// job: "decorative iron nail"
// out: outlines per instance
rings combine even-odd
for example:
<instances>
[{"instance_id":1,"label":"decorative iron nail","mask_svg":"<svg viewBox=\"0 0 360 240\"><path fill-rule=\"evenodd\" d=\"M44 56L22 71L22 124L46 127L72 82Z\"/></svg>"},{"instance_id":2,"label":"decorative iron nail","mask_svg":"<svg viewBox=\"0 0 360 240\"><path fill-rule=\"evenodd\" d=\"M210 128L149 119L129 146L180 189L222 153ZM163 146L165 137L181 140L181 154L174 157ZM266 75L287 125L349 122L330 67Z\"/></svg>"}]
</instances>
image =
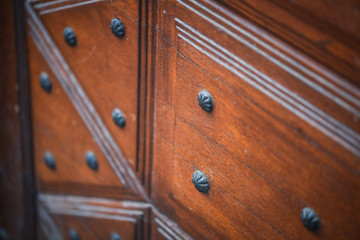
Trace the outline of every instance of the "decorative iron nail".
<instances>
[{"instance_id":1,"label":"decorative iron nail","mask_svg":"<svg viewBox=\"0 0 360 240\"><path fill-rule=\"evenodd\" d=\"M74 47L76 46L77 42L76 36L74 32L70 27L66 27L64 30L63 35L65 40L68 44L69 46Z\"/></svg>"},{"instance_id":2,"label":"decorative iron nail","mask_svg":"<svg viewBox=\"0 0 360 240\"><path fill-rule=\"evenodd\" d=\"M116 18L115 18L111 20L111 22L110 26L113 33L115 35L120 38L123 38L125 35L125 28L121 20L120 20Z\"/></svg>"},{"instance_id":3,"label":"decorative iron nail","mask_svg":"<svg viewBox=\"0 0 360 240\"><path fill-rule=\"evenodd\" d=\"M8 236L7 233L4 228L0 228L0 240L8 240Z\"/></svg>"},{"instance_id":4,"label":"decorative iron nail","mask_svg":"<svg viewBox=\"0 0 360 240\"><path fill-rule=\"evenodd\" d=\"M122 238L116 233L112 233L110 237L110 240L122 240Z\"/></svg>"},{"instance_id":5,"label":"decorative iron nail","mask_svg":"<svg viewBox=\"0 0 360 240\"><path fill-rule=\"evenodd\" d=\"M75 230L71 229L70 228L69 235L70 240L81 240L80 236L79 235Z\"/></svg>"},{"instance_id":6,"label":"decorative iron nail","mask_svg":"<svg viewBox=\"0 0 360 240\"><path fill-rule=\"evenodd\" d=\"M121 127L121 128L125 127L126 121L125 117L121 110L117 108L113 110L112 115L113 120L117 126Z\"/></svg>"},{"instance_id":7,"label":"decorative iron nail","mask_svg":"<svg viewBox=\"0 0 360 240\"><path fill-rule=\"evenodd\" d=\"M192 176L192 181L195 187L199 192L206 193L209 191L210 187L208 179L205 174L198 170L194 172Z\"/></svg>"},{"instance_id":8,"label":"decorative iron nail","mask_svg":"<svg viewBox=\"0 0 360 240\"><path fill-rule=\"evenodd\" d=\"M203 110L207 112L211 112L212 111L214 106L214 102L212 97L209 92L208 92L205 90L201 90L199 94L197 99L200 106Z\"/></svg>"},{"instance_id":9,"label":"decorative iron nail","mask_svg":"<svg viewBox=\"0 0 360 240\"><path fill-rule=\"evenodd\" d=\"M44 91L49 92L53 91L52 90L52 84L49 77L47 73L43 72L40 75L39 81L41 86L42 87Z\"/></svg>"},{"instance_id":10,"label":"decorative iron nail","mask_svg":"<svg viewBox=\"0 0 360 240\"><path fill-rule=\"evenodd\" d=\"M302 209L300 216L303 224L307 229L311 231L315 231L319 229L320 227L320 220L318 216L313 209L309 207L306 207Z\"/></svg>"},{"instance_id":11,"label":"decorative iron nail","mask_svg":"<svg viewBox=\"0 0 360 240\"><path fill-rule=\"evenodd\" d=\"M88 151L85 156L86 161L89 167L94 170L98 170L98 161L94 153L90 151Z\"/></svg>"},{"instance_id":12,"label":"decorative iron nail","mask_svg":"<svg viewBox=\"0 0 360 240\"><path fill-rule=\"evenodd\" d=\"M50 152L46 152L44 155L44 159L45 163L49 169L54 170L55 170L56 166L54 157L53 156Z\"/></svg>"}]
</instances>

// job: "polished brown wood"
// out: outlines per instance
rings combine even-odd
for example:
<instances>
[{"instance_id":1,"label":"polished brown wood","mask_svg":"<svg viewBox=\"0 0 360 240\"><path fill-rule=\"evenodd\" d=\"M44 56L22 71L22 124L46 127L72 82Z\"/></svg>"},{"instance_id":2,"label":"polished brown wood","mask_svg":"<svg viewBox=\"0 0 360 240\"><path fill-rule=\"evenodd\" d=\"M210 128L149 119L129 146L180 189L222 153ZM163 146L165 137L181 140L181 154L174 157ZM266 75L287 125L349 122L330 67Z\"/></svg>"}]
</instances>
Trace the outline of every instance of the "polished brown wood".
<instances>
[{"instance_id":1,"label":"polished brown wood","mask_svg":"<svg viewBox=\"0 0 360 240\"><path fill-rule=\"evenodd\" d=\"M360 123L360 84L359 5L357 1L307 1L164 0L120 1L76 0L58 1L26 1L26 33L29 75L24 67L20 74L24 96L19 101L25 108L20 118L23 134L22 154L28 170L35 164L36 204L29 211L37 211L38 239L69 239L69 232L75 230L82 239L110 239L111 234L116 233L124 239L358 239L360 216ZM320 220L320 229L311 232L299 216L305 207L313 208ZM209 180L209 190L201 192L194 185L193 174L198 170ZM211 94L214 108L206 112L199 105L198 94L204 90ZM121 20L125 29L124 38L114 35L109 23L115 18ZM117 107L124 113L126 124L122 129L113 122L112 113ZM89 151L95 154L98 168L91 169L84 158ZM42 88L39 79L45 72L51 81L51 91ZM64 39L65 28L71 28L76 38L76 45ZM55 159L55 168L47 166L43 157L49 151ZM10 94L9 102L16 103L16 91ZM32 174L22 174L26 180ZM14 112L8 119L16 118Z\"/></svg>"},{"instance_id":2,"label":"polished brown wood","mask_svg":"<svg viewBox=\"0 0 360 240\"><path fill-rule=\"evenodd\" d=\"M111 166L106 160L103 154L63 90L51 70L47 65L33 43L29 40L29 51L31 58L29 62L31 81L32 102L33 116L34 153L39 189L51 189L55 188L59 191L62 192L69 188L69 191L75 193L80 191L86 195L96 194L97 191L104 191L100 195L111 196L119 196L122 186ZM42 72L47 73L52 84L52 91L49 93L43 90L40 85L39 78ZM87 164L85 160L85 156L88 151L93 152L97 158L99 167L96 171L92 170ZM54 158L56 166L54 170L48 168L45 163L44 156L46 152L51 152ZM88 191L93 187L94 191Z\"/></svg>"},{"instance_id":3,"label":"polished brown wood","mask_svg":"<svg viewBox=\"0 0 360 240\"><path fill-rule=\"evenodd\" d=\"M149 227L149 222L144 220L149 218L150 208L150 204L145 204L125 201L120 202L97 198L86 198L69 196L49 195L44 194L39 196L39 217L42 229L46 236L50 236L54 239L67 239L71 230L77 232L81 239L111 239L110 236L115 233L122 239L144 239Z\"/></svg>"},{"instance_id":4,"label":"polished brown wood","mask_svg":"<svg viewBox=\"0 0 360 240\"><path fill-rule=\"evenodd\" d=\"M132 9L133 6L138 7L135 3L130 2L122 7L122 11L117 11L109 4L105 2L98 2L77 7L66 6L67 10L57 11L58 6L39 8L38 12L41 21L61 53L66 62L72 70L93 106L98 112L105 125L109 130L124 156L135 171L142 169L137 160L137 135L138 85L139 31L138 23L134 20L139 14L139 8ZM125 37L120 39L111 32L110 23L113 18L121 19L125 27ZM123 129L114 124L111 113L115 108L119 108L124 113L126 120L126 125ZM64 41L63 32L66 27L71 27L77 36L77 47L71 47Z\"/></svg>"},{"instance_id":5,"label":"polished brown wood","mask_svg":"<svg viewBox=\"0 0 360 240\"><path fill-rule=\"evenodd\" d=\"M271 1L249 1L221 0L224 4L229 6L228 11L229 14L235 13L243 16L285 40L285 41L328 67L341 75L345 76L348 80L359 87L359 56L360 48L359 16L360 6L358 1L348 0L337 2L331 2L324 0L314 2L306 0L296 1L283 1L279 0Z\"/></svg>"},{"instance_id":6,"label":"polished brown wood","mask_svg":"<svg viewBox=\"0 0 360 240\"><path fill-rule=\"evenodd\" d=\"M162 10L158 16L159 23L156 91L154 157L152 198L163 212L170 216L195 238L264 239L356 239L359 234L358 227L360 205L353 199L359 199L359 124L358 119L360 90L346 79L328 70L275 36L222 6L211 1L174 1L159 1L159 6ZM306 231L299 217L302 207L311 206L320 216L322 227L317 233ZM210 180L210 191L206 194L199 193L191 183L192 173L197 170L204 172ZM204 88L214 97L214 110L210 113L203 111L198 104L197 95ZM304 43L298 39L296 44Z\"/></svg>"}]
</instances>

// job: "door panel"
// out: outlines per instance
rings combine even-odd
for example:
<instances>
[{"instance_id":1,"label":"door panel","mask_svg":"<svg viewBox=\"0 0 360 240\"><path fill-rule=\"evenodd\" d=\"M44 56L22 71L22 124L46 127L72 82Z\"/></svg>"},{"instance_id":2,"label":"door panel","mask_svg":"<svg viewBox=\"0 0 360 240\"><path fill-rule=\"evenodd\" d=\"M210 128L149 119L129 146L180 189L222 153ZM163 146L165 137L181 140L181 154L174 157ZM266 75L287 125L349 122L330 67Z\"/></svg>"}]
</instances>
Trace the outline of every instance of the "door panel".
<instances>
[{"instance_id":1,"label":"door panel","mask_svg":"<svg viewBox=\"0 0 360 240\"><path fill-rule=\"evenodd\" d=\"M114 240L123 239L129 240L144 239L144 235L147 231L150 224L144 220L148 218L150 204L134 204L130 202L118 202L94 198L75 197L71 196L65 197L57 195L50 195L44 194L39 196L39 217L41 224L41 229L47 239L73 239L69 236L77 235L81 239L110 239Z\"/></svg>"},{"instance_id":2,"label":"door panel","mask_svg":"<svg viewBox=\"0 0 360 240\"><path fill-rule=\"evenodd\" d=\"M137 145L138 97L139 26L133 19L139 14L134 12L129 16L122 12L115 9L108 3L104 1L79 6L69 7L63 10L58 10L55 6L51 9L39 10L39 17L67 64L74 74L83 90L118 145L125 158L134 171L138 169L136 150ZM121 38L114 35L110 27L111 20L115 18L120 19L125 29L125 36ZM117 108L122 111L126 120L126 125L122 128L113 123L112 112ZM70 27L76 35L76 47L69 46L62 35L66 27Z\"/></svg>"},{"instance_id":3,"label":"door panel","mask_svg":"<svg viewBox=\"0 0 360 240\"><path fill-rule=\"evenodd\" d=\"M29 41L30 66L32 106L33 114L33 124L34 146L35 163L40 191L41 190L56 188L56 191L65 193L68 190L72 193L91 195L119 196L119 191L122 187L121 182L94 139L64 91L32 41ZM41 86L39 77L43 74L47 74L52 86L51 92L46 92ZM95 153L98 169L91 169L87 164L85 155L89 152ZM51 153L55 161L55 168L53 169L47 166L44 159L46 153ZM89 191L92 187L95 191Z\"/></svg>"},{"instance_id":4,"label":"door panel","mask_svg":"<svg viewBox=\"0 0 360 240\"><path fill-rule=\"evenodd\" d=\"M360 205L352 200L359 198L359 124L357 117L359 113L359 89L348 80L318 64L275 36L238 15L233 14L213 1L174 0L159 2L159 7L164 10L159 14L159 35L157 47L157 61L155 119L155 137L152 197L154 202L165 214L170 216L195 238L260 239L313 239L354 238L359 235L357 223L360 219L360 215L354 213L354 209L360 209ZM307 231L299 215L307 207L311 207L321 219L321 230L315 232ZM210 111L203 108L202 104L211 105ZM207 92L206 98L199 94L203 91ZM201 189L196 188L196 180Z\"/></svg>"},{"instance_id":5,"label":"door panel","mask_svg":"<svg viewBox=\"0 0 360 240\"><path fill-rule=\"evenodd\" d=\"M355 42L356 26L339 26L339 20L351 2L339 3L339 10L329 26L324 27L328 14L315 16L318 21L307 18L315 14L307 1L295 3L277 1L189 0L76 0L32 1L26 1L29 64L34 160L37 187L37 213L41 239L296 239L357 239L359 235L360 209L360 164L360 91L357 79L359 48ZM354 36L344 37L334 36L345 32Z\"/></svg>"}]
</instances>

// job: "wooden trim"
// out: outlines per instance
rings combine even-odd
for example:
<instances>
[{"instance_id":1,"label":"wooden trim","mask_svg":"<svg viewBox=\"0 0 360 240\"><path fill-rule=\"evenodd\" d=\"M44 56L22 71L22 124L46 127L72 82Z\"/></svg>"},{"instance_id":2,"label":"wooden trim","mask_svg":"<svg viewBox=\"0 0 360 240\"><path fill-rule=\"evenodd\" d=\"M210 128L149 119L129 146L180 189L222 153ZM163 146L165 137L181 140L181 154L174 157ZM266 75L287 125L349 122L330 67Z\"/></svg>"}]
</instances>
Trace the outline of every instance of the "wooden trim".
<instances>
[{"instance_id":1,"label":"wooden trim","mask_svg":"<svg viewBox=\"0 0 360 240\"><path fill-rule=\"evenodd\" d=\"M34 180L34 169L33 162L32 141L31 118L30 88L29 87L27 58L26 37L25 10L24 0L16 0L12 3L14 4L15 36L17 66L17 78L19 89L19 105L20 111L19 115L20 119L21 141L22 174L23 178L23 192L24 214L24 239L37 239L36 222L36 214L37 210L35 202L36 202L36 192Z\"/></svg>"}]
</instances>

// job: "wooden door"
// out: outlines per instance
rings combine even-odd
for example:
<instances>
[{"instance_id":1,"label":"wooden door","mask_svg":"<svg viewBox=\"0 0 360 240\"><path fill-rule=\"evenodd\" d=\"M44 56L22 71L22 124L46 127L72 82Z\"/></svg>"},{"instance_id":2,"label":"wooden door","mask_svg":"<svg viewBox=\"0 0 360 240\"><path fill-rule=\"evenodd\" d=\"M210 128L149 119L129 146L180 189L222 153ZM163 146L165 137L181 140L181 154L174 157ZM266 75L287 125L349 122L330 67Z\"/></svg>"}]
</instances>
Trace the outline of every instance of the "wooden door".
<instances>
[{"instance_id":1,"label":"wooden door","mask_svg":"<svg viewBox=\"0 0 360 240\"><path fill-rule=\"evenodd\" d=\"M319 13L309 1L252 1L172 0L144 1L129 0L117 1L77 0L33 1L26 1L26 19L34 167L35 171L38 232L41 239L358 239L360 235L360 180L359 176L360 146L360 84L359 5L348 0L329 7L324 0L313 4L322 9Z\"/></svg>"},{"instance_id":2,"label":"wooden door","mask_svg":"<svg viewBox=\"0 0 360 240\"><path fill-rule=\"evenodd\" d=\"M153 103L149 100L152 96L151 68L147 69L152 58L153 28L146 24L153 19L148 13L148 8L153 7L153 3L133 1L54 1L48 2L30 1L26 2L27 18L27 30L32 117L34 162L37 188L37 208L39 235L40 239L157 239L169 236L180 238L191 238L184 231L159 211L152 203L150 196L151 178L152 109Z\"/></svg>"}]
</instances>

